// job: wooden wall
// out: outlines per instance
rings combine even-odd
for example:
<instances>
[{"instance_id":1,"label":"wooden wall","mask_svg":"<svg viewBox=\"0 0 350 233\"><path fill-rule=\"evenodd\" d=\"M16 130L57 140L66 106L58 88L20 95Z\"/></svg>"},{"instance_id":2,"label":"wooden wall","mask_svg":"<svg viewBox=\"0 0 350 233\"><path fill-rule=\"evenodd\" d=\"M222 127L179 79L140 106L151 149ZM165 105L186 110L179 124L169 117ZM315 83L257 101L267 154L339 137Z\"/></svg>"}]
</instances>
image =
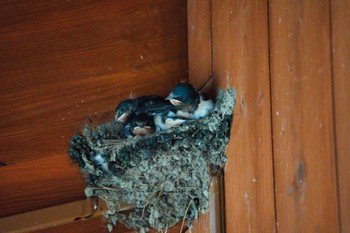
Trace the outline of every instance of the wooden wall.
<instances>
[{"instance_id":1,"label":"wooden wall","mask_svg":"<svg viewBox=\"0 0 350 233\"><path fill-rule=\"evenodd\" d=\"M282 232L338 232L339 225L338 218L336 167L334 123L333 118L332 73L330 21L329 1L308 1L304 2L270 1L270 61L273 132L275 175L276 205L276 220L278 224L278 230Z\"/></svg>"},{"instance_id":2,"label":"wooden wall","mask_svg":"<svg viewBox=\"0 0 350 233\"><path fill-rule=\"evenodd\" d=\"M226 226L227 232L273 232L275 228L274 218L273 167L272 158L270 102L270 92L268 62L268 33L267 6L264 2L242 1L228 1L212 0L213 71L215 82L219 87L235 86L238 92L233 127L231 135L232 140L227 151L229 161L226 167L225 180Z\"/></svg>"},{"instance_id":3,"label":"wooden wall","mask_svg":"<svg viewBox=\"0 0 350 233\"><path fill-rule=\"evenodd\" d=\"M350 147L350 123L350 81L349 76L350 42L350 4L347 0L297 1L281 0L255 1L221 0L208 0L204 1L188 0L193 10L189 9L189 69L190 79L198 85L208 79L208 74L213 74L212 88L234 86L238 89L238 95L230 144L227 151L229 158L225 173L225 188L226 232L284 232L350 232ZM203 15L210 16L210 23ZM203 59L211 53L211 58ZM206 39L209 34L212 40Z\"/></svg>"},{"instance_id":4,"label":"wooden wall","mask_svg":"<svg viewBox=\"0 0 350 233\"><path fill-rule=\"evenodd\" d=\"M217 87L235 86L238 92L231 141L227 150L228 160L224 176L225 210L225 230L215 232L245 233L278 232L288 233L311 232L327 233L350 232L350 82L350 2L345 0L296 1L288 0L264 0L260 1L220 0L81 1L56 1L9 1L2 3L0 18L1 111L0 116L0 162L7 165L0 167L0 217L84 198L82 178L67 156L68 138L86 123L94 124L112 118L114 106L132 91L138 95L154 93L166 95L175 83L189 76L189 80L198 87L208 82L206 89L212 94ZM80 232L83 228L88 232L104 232L103 221L92 220L45 230L49 232ZM203 220L193 232L206 232L213 225Z\"/></svg>"},{"instance_id":5,"label":"wooden wall","mask_svg":"<svg viewBox=\"0 0 350 233\"><path fill-rule=\"evenodd\" d=\"M350 232L350 120L350 64L350 48L349 44L350 38L350 2L345 0L333 0L330 5L331 19L331 32L332 36L331 40L332 56L333 94L333 101L335 132L335 141L338 170L338 186L339 190L338 199L340 215L340 228L341 232Z\"/></svg>"},{"instance_id":6,"label":"wooden wall","mask_svg":"<svg viewBox=\"0 0 350 233\"><path fill-rule=\"evenodd\" d=\"M187 21L186 0L84 1L32 1L2 1L0 9L0 87L1 91L0 108L0 161L2 165L0 169L0 217L28 211L84 198L84 181L78 170L69 159L68 152L69 140L73 133L81 130L85 123L95 123L114 119L113 112L117 103L121 100L129 97L131 92L135 95L155 94L166 95L176 83L187 78Z\"/></svg>"}]
</instances>

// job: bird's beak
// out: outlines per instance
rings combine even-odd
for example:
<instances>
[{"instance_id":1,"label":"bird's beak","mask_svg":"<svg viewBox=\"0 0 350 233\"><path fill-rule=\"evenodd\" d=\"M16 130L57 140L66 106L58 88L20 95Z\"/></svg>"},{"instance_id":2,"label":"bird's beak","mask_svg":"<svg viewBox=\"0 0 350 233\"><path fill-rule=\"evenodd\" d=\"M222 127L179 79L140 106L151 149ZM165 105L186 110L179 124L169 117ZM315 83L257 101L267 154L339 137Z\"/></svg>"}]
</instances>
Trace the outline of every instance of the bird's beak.
<instances>
[{"instance_id":1,"label":"bird's beak","mask_svg":"<svg viewBox=\"0 0 350 233\"><path fill-rule=\"evenodd\" d=\"M171 94L166 98L164 99L170 101L171 104L175 106L180 106L184 104L180 101L175 99L173 95Z\"/></svg>"},{"instance_id":2,"label":"bird's beak","mask_svg":"<svg viewBox=\"0 0 350 233\"><path fill-rule=\"evenodd\" d=\"M143 128L139 126L137 126L133 128L135 131L140 130Z\"/></svg>"},{"instance_id":3,"label":"bird's beak","mask_svg":"<svg viewBox=\"0 0 350 233\"><path fill-rule=\"evenodd\" d=\"M164 99L170 101L172 98L172 96L170 95Z\"/></svg>"},{"instance_id":4,"label":"bird's beak","mask_svg":"<svg viewBox=\"0 0 350 233\"><path fill-rule=\"evenodd\" d=\"M115 121L118 122L125 123L125 121L126 121L129 114L130 113L126 112L124 113L120 116L118 118L118 112L115 116Z\"/></svg>"},{"instance_id":5,"label":"bird's beak","mask_svg":"<svg viewBox=\"0 0 350 233\"><path fill-rule=\"evenodd\" d=\"M145 135L149 134L154 133L154 129L153 128L148 126L142 127L137 126L133 129L133 133L136 135Z\"/></svg>"},{"instance_id":6,"label":"bird's beak","mask_svg":"<svg viewBox=\"0 0 350 233\"><path fill-rule=\"evenodd\" d=\"M180 106L184 104L180 101L175 99L169 99L170 103L175 106Z\"/></svg>"}]
</instances>

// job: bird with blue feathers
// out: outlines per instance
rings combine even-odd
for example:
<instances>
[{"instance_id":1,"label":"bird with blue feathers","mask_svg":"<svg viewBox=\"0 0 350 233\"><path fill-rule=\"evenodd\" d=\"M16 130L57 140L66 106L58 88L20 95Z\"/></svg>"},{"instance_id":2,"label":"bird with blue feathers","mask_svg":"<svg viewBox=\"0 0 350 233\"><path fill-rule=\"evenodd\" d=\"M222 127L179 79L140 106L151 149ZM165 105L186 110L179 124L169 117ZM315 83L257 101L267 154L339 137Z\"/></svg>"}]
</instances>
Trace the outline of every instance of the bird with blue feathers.
<instances>
[{"instance_id":1,"label":"bird with blue feathers","mask_svg":"<svg viewBox=\"0 0 350 233\"><path fill-rule=\"evenodd\" d=\"M115 117L115 121L123 123L124 127L122 131L122 138L128 138L140 135L145 135L153 133L156 131L164 131L176 126L202 118L206 116L213 109L214 105L213 101L206 97L205 95L190 84L186 83L180 83L173 88L168 97L164 98L160 96L153 95L147 96L143 96L133 99L128 99L119 103L116 109Z\"/></svg>"}]
</instances>

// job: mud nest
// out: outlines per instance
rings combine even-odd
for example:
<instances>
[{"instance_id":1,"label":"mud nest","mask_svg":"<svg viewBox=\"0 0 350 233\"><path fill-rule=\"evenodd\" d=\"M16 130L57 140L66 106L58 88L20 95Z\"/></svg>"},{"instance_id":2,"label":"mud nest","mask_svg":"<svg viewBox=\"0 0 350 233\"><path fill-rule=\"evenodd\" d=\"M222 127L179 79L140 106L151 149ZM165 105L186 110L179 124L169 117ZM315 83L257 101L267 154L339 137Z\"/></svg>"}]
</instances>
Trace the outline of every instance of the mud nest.
<instances>
[{"instance_id":1,"label":"mud nest","mask_svg":"<svg viewBox=\"0 0 350 233\"><path fill-rule=\"evenodd\" d=\"M219 90L214 109L207 117L161 132L157 132L151 135L122 140L119 133L122 128L122 123L109 122L95 128L85 127L81 135L76 134L71 138L70 156L80 168L85 177L87 184L85 191L87 197L93 197L97 196L105 200L109 209L104 216L108 219L108 229L112 230L117 223L121 222L130 228L137 229L141 232L145 232L152 228L162 232L181 221L190 227L200 212L205 213L208 207L210 180L212 175L221 175L223 166L227 160L225 150L230 138L230 131L233 115L236 93L234 89L229 89L225 93ZM132 206L131 212L120 212L121 205L126 203Z\"/></svg>"}]
</instances>

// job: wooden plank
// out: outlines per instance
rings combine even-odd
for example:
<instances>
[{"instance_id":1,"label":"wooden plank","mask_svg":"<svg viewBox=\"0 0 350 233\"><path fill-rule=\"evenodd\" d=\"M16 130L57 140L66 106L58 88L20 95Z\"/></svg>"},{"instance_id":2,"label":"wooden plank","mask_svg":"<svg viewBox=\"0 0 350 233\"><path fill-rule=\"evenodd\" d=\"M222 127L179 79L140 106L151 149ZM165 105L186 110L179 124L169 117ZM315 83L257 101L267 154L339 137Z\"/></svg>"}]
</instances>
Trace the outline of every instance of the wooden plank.
<instances>
[{"instance_id":1,"label":"wooden plank","mask_svg":"<svg viewBox=\"0 0 350 233\"><path fill-rule=\"evenodd\" d=\"M225 211L224 204L225 206L224 191L223 187L224 185L224 177L213 177L212 182L211 180L210 196L211 194L210 198L209 207L210 205L209 219L210 223L208 232L213 233L217 233L226 232L225 225ZM204 233L204 230L199 232Z\"/></svg>"},{"instance_id":2,"label":"wooden plank","mask_svg":"<svg viewBox=\"0 0 350 233\"><path fill-rule=\"evenodd\" d=\"M338 170L339 200L340 216L341 224L340 228L342 233L350 232L350 150L350 81L349 77L350 69L350 49L349 45L350 37L350 2L346 0L335 0L331 2L331 12L332 40L333 62L333 87L335 111L336 146Z\"/></svg>"},{"instance_id":3,"label":"wooden plank","mask_svg":"<svg viewBox=\"0 0 350 233\"><path fill-rule=\"evenodd\" d=\"M211 52L211 0L188 0L187 2L188 38L188 46L189 82L198 88L201 88L209 79L212 75ZM214 208L216 203L211 201L207 213L200 215L198 222L195 223L192 229L188 230L194 233L206 233L210 232L211 222L211 215L215 214ZM204 92L210 94L212 90L212 86ZM214 185L211 185L211 189L213 189ZM212 191L210 195L214 195Z\"/></svg>"},{"instance_id":4,"label":"wooden plank","mask_svg":"<svg viewBox=\"0 0 350 233\"><path fill-rule=\"evenodd\" d=\"M62 232L69 233L76 233L80 232L89 233L107 233L109 232L107 228L106 227L106 221L101 218L95 218L84 221L76 221L78 222L51 228L45 229L38 231L35 232L38 233L58 233ZM129 231L123 226L117 226L121 228L116 229L112 232L132 232L134 231Z\"/></svg>"},{"instance_id":5,"label":"wooden plank","mask_svg":"<svg viewBox=\"0 0 350 233\"><path fill-rule=\"evenodd\" d=\"M7 217L0 218L1 232L21 233L34 232L108 232L107 227L107 221L102 217L108 209L104 201L100 199L96 212L93 212L93 206L94 202L91 200L85 199L87 200L78 201L65 204L42 209L24 213ZM122 224L117 224L117 225L112 232L137 232L127 228ZM167 231L170 232L178 233L181 228L182 222L180 222ZM126 204L121 206L121 211L131 209L131 206ZM187 230L185 226L183 230Z\"/></svg>"},{"instance_id":6,"label":"wooden plank","mask_svg":"<svg viewBox=\"0 0 350 233\"><path fill-rule=\"evenodd\" d=\"M32 1L4 1L0 10L0 107L0 162L7 165L0 167L0 217L81 199L84 195L84 182L76 167L72 165L67 153L70 137L92 119L93 124L112 119L115 106L119 101L128 97L131 91L136 95L153 94L166 95L177 82L187 77L187 31L186 0L114 1Z\"/></svg>"},{"instance_id":7,"label":"wooden plank","mask_svg":"<svg viewBox=\"0 0 350 233\"><path fill-rule=\"evenodd\" d=\"M230 144L227 149L228 161L225 173L225 189L226 231L231 233L240 232L275 232L273 178L271 134L270 97L268 54L268 26L267 1L216 0L212 0L213 70L215 86L223 88L235 86L238 92Z\"/></svg>"},{"instance_id":8,"label":"wooden plank","mask_svg":"<svg viewBox=\"0 0 350 233\"><path fill-rule=\"evenodd\" d=\"M31 232L57 226L71 223L76 222L80 220L85 220L91 218L101 217L107 212L107 207L104 201L100 200L96 211L93 210L94 203L94 199L84 199L86 200L77 201L60 205L23 213L6 217L0 218L0 224L2 233L3 232L20 233ZM131 207L127 205L124 209L128 209Z\"/></svg>"},{"instance_id":9,"label":"wooden plank","mask_svg":"<svg viewBox=\"0 0 350 233\"><path fill-rule=\"evenodd\" d=\"M191 83L199 88L212 76L212 67L211 40L211 0L187 0L188 12L188 51L189 75L189 79Z\"/></svg>"},{"instance_id":10,"label":"wooden plank","mask_svg":"<svg viewBox=\"0 0 350 233\"><path fill-rule=\"evenodd\" d=\"M304 1L272 0L269 5L270 19L270 53L272 96L273 134L275 174L276 203L278 232L338 232L338 222L336 178L332 105L330 38L329 4L327 0L317 1Z\"/></svg>"},{"instance_id":11,"label":"wooden plank","mask_svg":"<svg viewBox=\"0 0 350 233\"><path fill-rule=\"evenodd\" d=\"M61 232L68 233L82 233L80 232L89 233L107 233L109 232L107 228L106 227L106 221L102 218L94 218L88 220L82 221L78 221L78 222L47 229L36 231L36 233L63 233ZM116 233L120 232L127 233L138 233L138 231L126 228L124 225L120 224L118 226L113 229L112 233ZM177 224L172 228L168 230L168 233L180 233L181 228L181 224ZM156 233L156 231L150 231L150 233Z\"/></svg>"},{"instance_id":12,"label":"wooden plank","mask_svg":"<svg viewBox=\"0 0 350 233\"><path fill-rule=\"evenodd\" d=\"M218 233L225 232L225 227L223 219L224 217L224 211L223 206L224 204L223 195L222 195L224 191L222 187L223 183L223 177L212 177L210 186L210 190L209 207L206 213L200 215L198 220L194 222L193 227L187 230L186 232L191 233Z\"/></svg>"},{"instance_id":13,"label":"wooden plank","mask_svg":"<svg viewBox=\"0 0 350 233\"><path fill-rule=\"evenodd\" d=\"M82 200L32 211L27 212L0 218L0 224L2 232L21 233L40 231L57 231L57 229L65 228L65 225L74 223L80 225L79 221L91 220L91 218L102 218L108 209L106 203L101 199L97 202L93 199L85 199ZM220 189L222 177L213 177L211 181L209 206L210 210L207 214L200 215L199 219L194 224L192 228L189 230L185 223L181 232L188 232L197 233L195 232L207 233L224 232L222 222L221 198L222 190ZM170 232L179 232L183 221L179 221L176 225L170 229ZM127 211L133 208L133 206L125 203L120 206L120 211ZM117 229L130 232L118 224ZM95 203L97 203L96 210L93 210ZM107 225L106 221L103 225Z\"/></svg>"}]
</instances>

